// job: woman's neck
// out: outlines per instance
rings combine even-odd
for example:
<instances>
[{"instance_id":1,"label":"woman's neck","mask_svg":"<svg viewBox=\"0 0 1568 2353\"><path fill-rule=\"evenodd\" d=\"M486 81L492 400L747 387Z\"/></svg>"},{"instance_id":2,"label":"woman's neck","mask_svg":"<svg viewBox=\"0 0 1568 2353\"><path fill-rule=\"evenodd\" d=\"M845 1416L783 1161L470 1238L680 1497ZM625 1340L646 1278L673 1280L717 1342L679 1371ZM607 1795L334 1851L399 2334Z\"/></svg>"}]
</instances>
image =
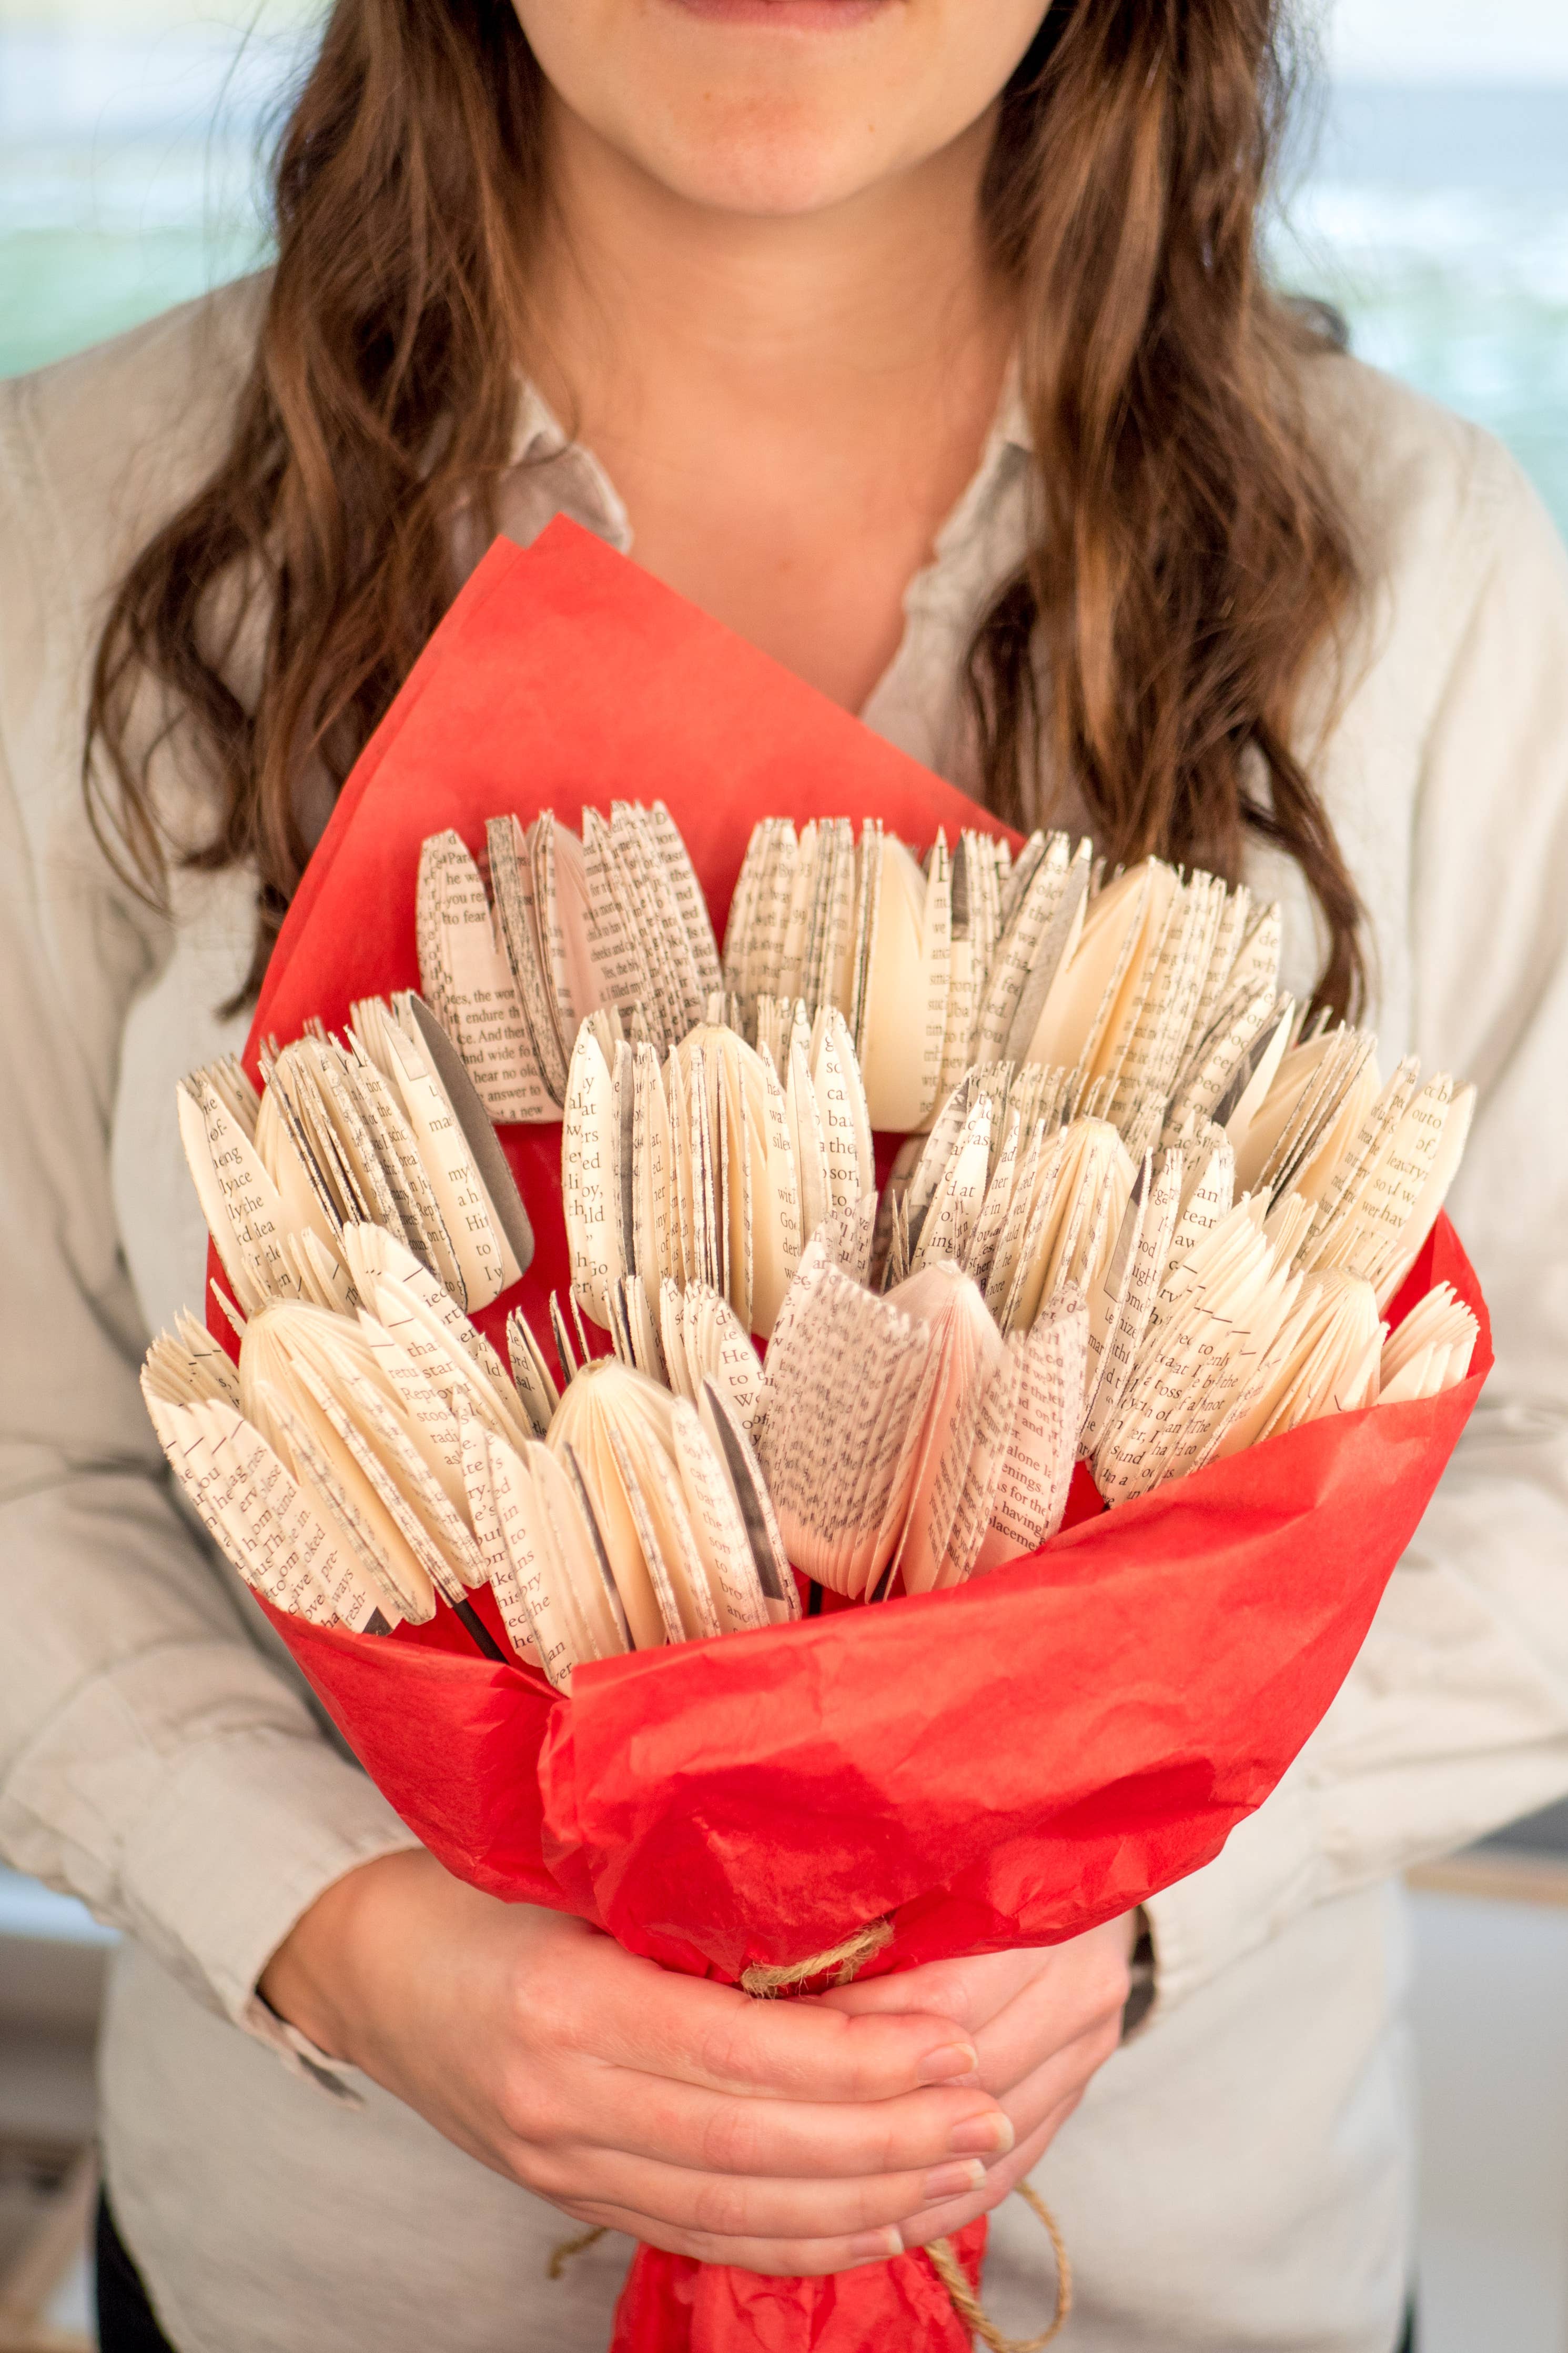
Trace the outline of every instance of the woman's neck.
<instances>
[{"instance_id":1,"label":"woman's neck","mask_svg":"<svg viewBox=\"0 0 1568 2353\"><path fill-rule=\"evenodd\" d=\"M686 204L557 106L552 128L554 218L539 273L539 341L531 364L546 396L605 463L628 506L639 561L850 708L858 708L898 645L903 591L973 469L994 411L1013 332L1009 302L986 254L979 193L993 127L987 118L924 165L839 207L782 218L739 215Z\"/></svg>"}]
</instances>

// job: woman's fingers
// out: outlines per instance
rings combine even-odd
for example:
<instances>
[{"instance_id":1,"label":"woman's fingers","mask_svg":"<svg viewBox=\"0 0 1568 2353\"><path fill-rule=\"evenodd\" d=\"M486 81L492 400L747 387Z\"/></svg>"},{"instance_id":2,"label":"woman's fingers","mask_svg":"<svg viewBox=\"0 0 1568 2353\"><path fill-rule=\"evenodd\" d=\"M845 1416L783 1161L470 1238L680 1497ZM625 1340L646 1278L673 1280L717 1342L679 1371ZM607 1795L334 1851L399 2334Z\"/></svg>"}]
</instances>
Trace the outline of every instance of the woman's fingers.
<instances>
[{"instance_id":1,"label":"woman's fingers","mask_svg":"<svg viewBox=\"0 0 1568 2353\"><path fill-rule=\"evenodd\" d=\"M871 2261L882 2261L954 2232L979 2215L994 2211L1031 2170L1078 2104L1076 2094L1049 2114L1016 2151L989 2168L980 2187L926 2207L900 2224L836 2232L832 2236L753 2236L712 2231L694 2220L675 2222L638 2207L595 2197L571 2200L569 2211L579 2219L625 2232L647 2243L707 2263L731 2264L768 2275L825 2276Z\"/></svg>"},{"instance_id":2,"label":"woman's fingers","mask_svg":"<svg viewBox=\"0 0 1568 2353\"><path fill-rule=\"evenodd\" d=\"M829 1993L822 2001L859 2018L882 2014L898 2002L949 2015L972 2034L977 2052L976 2081L1000 2097L1035 2072L1046 2058L1106 2023L1118 2025L1127 1996L1130 1924L1121 1919L1060 1946L956 1958Z\"/></svg>"},{"instance_id":3,"label":"woman's fingers","mask_svg":"<svg viewBox=\"0 0 1568 2353\"><path fill-rule=\"evenodd\" d=\"M974 2035L978 2054L977 2079L984 2088L1005 2099L1055 2053L1079 2050L1087 2042L1098 2048L1100 2064L1118 2044L1129 1983L1125 1957L1114 1945L1103 1944L1073 1952L1069 1968L1042 1972L1027 1983Z\"/></svg>"},{"instance_id":4,"label":"woman's fingers","mask_svg":"<svg viewBox=\"0 0 1568 2353\"><path fill-rule=\"evenodd\" d=\"M1051 1957L1048 1948L1022 1948L997 1953L952 1957L830 1990L819 1998L823 2004L854 2016L884 2014L902 2009L932 2012L951 2019L973 2035L1038 1976Z\"/></svg>"},{"instance_id":5,"label":"woman's fingers","mask_svg":"<svg viewBox=\"0 0 1568 2353\"><path fill-rule=\"evenodd\" d=\"M520 2174L544 2195L568 2200L591 2179L596 2196L710 2235L763 2239L844 2234L838 2217L849 2211L855 2230L882 2225L956 2196L966 2159L994 2168L1049 2115L1073 2100L1115 2044L1125 1967L1114 1941L1086 1938L1056 1953L1006 1955L969 1965L984 1984L964 1986L960 1965L942 1965L942 1991L974 2007L1011 1984L1014 1991L966 2048L945 2020L909 2010L847 2015L824 2002L760 2005L729 1989L668 1975L590 1934L567 1946L571 1990L531 1978L524 2066L511 2078ZM977 2068L963 2082L907 2089L910 2078L968 2057ZM813 2094L794 2097L787 2086L805 2081Z\"/></svg>"},{"instance_id":6,"label":"woman's fingers","mask_svg":"<svg viewBox=\"0 0 1568 2353\"><path fill-rule=\"evenodd\" d=\"M904 2012L855 2019L815 2001L760 2002L731 1989L676 1976L627 1955L608 1937L595 1935L573 1949L559 1944L552 1948L552 1968L531 1971L525 1994L530 2038L644 2073L743 2096L816 2102L876 2102L963 2077L973 2071L978 2058L973 2038L948 2019Z\"/></svg>"},{"instance_id":7,"label":"woman's fingers","mask_svg":"<svg viewBox=\"0 0 1568 2353\"><path fill-rule=\"evenodd\" d=\"M857 2178L903 2173L963 2158L992 2159L1013 2144L1014 2129L999 2102L975 2086L929 2089L882 2102L808 2104L782 2099L750 2099L617 2068L556 2067L536 2069L519 2087L518 2131L531 2141L598 2146L704 2172L731 2176Z\"/></svg>"},{"instance_id":8,"label":"woman's fingers","mask_svg":"<svg viewBox=\"0 0 1568 2353\"><path fill-rule=\"evenodd\" d=\"M1015 2129L1012 2153L1032 2137L1043 2120L1080 2098L1095 2073L1109 2055L1110 2047L1102 2031L1086 2035L1063 2052L1054 2052L1031 2075L1006 2095L1002 2105Z\"/></svg>"},{"instance_id":9,"label":"woman's fingers","mask_svg":"<svg viewBox=\"0 0 1568 2353\"><path fill-rule=\"evenodd\" d=\"M931 2240L955 2232L981 2214L993 2211L1039 2161L1053 2138L1078 2105L1078 2094L1050 2114L1012 2154L991 2168L980 2190L938 2204L900 2225L900 2235L906 2249L929 2244Z\"/></svg>"},{"instance_id":10,"label":"woman's fingers","mask_svg":"<svg viewBox=\"0 0 1568 2353\"><path fill-rule=\"evenodd\" d=\"M972 2196L984 2185L985 2170L979 2159L953 2159L911 2172L852 2179L773 2179L700 2172L600 2147L564 2149L552 2160L548 2155L530 2165L530 2188L547 2198L624 2208L671 2227L721 2239L842 2239L895 2226L937 2204Z\"/></svg>"},{"instance_id":11,"label":"woman's fingers","mask_svg":"<svg viewBox=\"0 0 1568 2353\"><path fill-rule=\"evenodd\" d=\"M670 2225L637 2211L588 2200L574 2201L569 2210L576 2219L625 2232L646 2243L705 2263L733 2265L765 2275L817 2277L842 2272L868 2262L883 2262L902 2252L902 2241L896 2228L816 2240L731 2238Z\"/></svg>"}]
</instances>

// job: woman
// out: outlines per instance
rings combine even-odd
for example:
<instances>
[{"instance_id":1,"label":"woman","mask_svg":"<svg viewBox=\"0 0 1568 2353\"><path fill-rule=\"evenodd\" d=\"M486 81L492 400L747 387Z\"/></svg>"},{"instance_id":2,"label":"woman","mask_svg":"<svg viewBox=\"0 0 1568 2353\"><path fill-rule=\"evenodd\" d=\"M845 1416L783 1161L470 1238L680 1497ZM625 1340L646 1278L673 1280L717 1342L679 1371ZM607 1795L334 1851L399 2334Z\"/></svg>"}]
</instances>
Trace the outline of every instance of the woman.
<instances>
[{"instance_id":1,"label":"woman","mask_svg":"<svg viewBox=\"0 0 1568 2353\"><path fill-rule=\"evenodd\" d=\"M277 270L3 393L0 747L6 772L6 1580L0 1832L6 1852L123 1926L102 2053L109 2228L103 2342L224 2353L602 2347L630 2239L605 2237L552 2284L543 2263L574 2219L763 2271L826 2273L921 2243L995 2207L987 2300L1016 2327L1038 2315L1041 2254L1010 2186L1036 2171L1077 2261L1081 2348L1391 2353L1407 2295L1409 2162L1392 1873L1568 1789L1563 1085L1564 974L1555 894L1568 868L1568 579L1545 521L1497 448L1351 362L1266 289L1253 238L1282 91L1267 0L338 0L282 146ZM173 1081L236 1039L278 922L345 772L489 535L526 537L568 511L881 731L1012 817L1086 826L1111 858L1158 850L1247 876L1285 902L1287 984L1377 1023L1385 1067L1406 1050L1478 1079L1482 1103L1455 1211L1490 1292L1500 1359L1490 1394L1338 1704L1285 1784L1210 1868L1152 1901L1153 2012L1122 2042L1131 1921L1049 1953L991 1956L773 2010L662 1975L570 1920L498 1905L445 1878L310 1714L287 1663L174 1509L134 1385L144 1335L200 1293L202 1240L174 1134Z\"/></svg>"}]
</instances>

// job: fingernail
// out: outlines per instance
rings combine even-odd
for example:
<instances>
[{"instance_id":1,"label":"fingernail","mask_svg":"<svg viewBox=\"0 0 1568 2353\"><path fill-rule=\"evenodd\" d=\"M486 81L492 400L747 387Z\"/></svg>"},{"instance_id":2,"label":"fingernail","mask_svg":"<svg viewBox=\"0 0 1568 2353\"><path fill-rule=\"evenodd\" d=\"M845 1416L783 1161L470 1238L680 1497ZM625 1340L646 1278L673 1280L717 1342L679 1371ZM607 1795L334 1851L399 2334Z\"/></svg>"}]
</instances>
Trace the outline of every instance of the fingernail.
<instances>
[{"instance_id":1,"label":"fingernail","mask_svg":"<svg viewBox=\"0 0 1568 2353\"><path fill-rule=\"evenodd\" d=\"M977 2053L973 2044L963 2043L945 2046L927 2055L919 2069L919 2082L927 2084L942 2084L973 2072L977 2065Z\"/></svg>"},{"instance_id":2,"label":"fingernail","mask_svg":"<svg viewBox=\"0 0 1568 2353\"><path fill-rule=\"evenodd\" d=\"M895 2226L855 2237L849 2242L850 2260L857 2263L890 2260L903 2252L901 2233Z\"/></svg>"},{"instance_id":3,"label":"fingernail","mask_svg":"<svg viewBox=\"0 0 1568 2353\"><path fill-rule=\"evenodd\" d=\"M934 2205L972 2192L984 2184L985 2169L978 2158L969 2158L939 2167L928 2174L922 2185L922 2201L928 2205Z\"/></svg>"},{"instance_id":4,"label":"fingernail","mask_svg":"<svg viewBox=\"0 0 1568 2353\"><path fill-rule=\"evenodd\" d=\"M967 2118L953 2127L949 2137L949 2149L955 2154L1005 2155L1013 2148L1016 2137L1013 2126L1004 2112L995 2111Z\"/></svg>"}]
</instances>

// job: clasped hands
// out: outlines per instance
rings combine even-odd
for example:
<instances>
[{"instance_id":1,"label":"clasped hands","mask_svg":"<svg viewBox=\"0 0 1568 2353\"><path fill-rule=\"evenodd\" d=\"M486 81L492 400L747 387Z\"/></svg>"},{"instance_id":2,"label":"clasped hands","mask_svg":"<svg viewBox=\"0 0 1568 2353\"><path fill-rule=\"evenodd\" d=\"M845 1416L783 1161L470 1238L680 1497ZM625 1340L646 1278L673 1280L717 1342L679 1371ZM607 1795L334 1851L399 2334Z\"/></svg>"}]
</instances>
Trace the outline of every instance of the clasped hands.
<instances>
[{"instance_id":1,"label":"clasped hands","mask_svg":"<svg viewBox=\"0 0 1568 2353\"><path fill-rule=\"evenodd\" d=\"M936 1963L810 1998L760 2003L733 1989L667 1973L575 1918L503 1904L454 1880L426 1852L389 1855L347 1874L311 1906L269 1962L261 1988L273 2008L328 2052L352 2063L417 2110L459 2147L576 2218L683 2254L776 2274L825 2274L923 2244L994 2207L1037 2162L1119 2040L1132 1937L1131 1915L1062 1946Z\"/></svg>"}]
</instances>

